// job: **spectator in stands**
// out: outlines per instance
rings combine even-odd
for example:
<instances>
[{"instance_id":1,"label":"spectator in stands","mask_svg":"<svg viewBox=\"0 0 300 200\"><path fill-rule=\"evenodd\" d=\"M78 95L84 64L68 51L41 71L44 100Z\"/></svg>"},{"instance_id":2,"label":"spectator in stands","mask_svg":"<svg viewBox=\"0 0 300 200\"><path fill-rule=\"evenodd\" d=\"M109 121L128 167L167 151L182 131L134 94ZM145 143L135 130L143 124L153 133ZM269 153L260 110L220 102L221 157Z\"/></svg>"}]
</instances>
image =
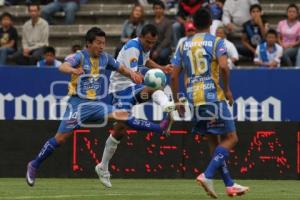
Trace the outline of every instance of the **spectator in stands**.
<instances>
[{"instance_id":1,"label":"spectator in stands","mask_svg":"<svg viewBox=\"0 0 300 200\"><path fill-rule=\"evenodd\" d=\"M255 53L257 45L258 45L265 40L264 39L266 32L267 28L267 24L263 21L262 16L262 7L258 4L253 4L255 5L251 5L250 10L251 19L243 24L243 33L241 39L242 45L244 46L238 46L238 50L241 55L248 57L254 58Z\"/></svg>"},{"instance_id":2,"label":"spectator in stands","mask_svg":"<svg viewBox=\"0 0 300 200\"><path fill-rule=\"evenodd\" d=\"M216 29L220 26L222 26L222 21L223 9L225 1L226 0L216 0L216 1L210 4L209 7L210 11L212 15L212 20L213 18L212 24L210 28L210 33L214 35L216 34Z\"/></svg>"},{"instance_id":3,"label":"spectator in stands","mask_svg":"<svg viewBox=\"0 0 300 200\"><path fill-rule=\"evenodd\" d=\"M56 52L54 48L50 46L47 47L46 48L45 46L43 59L37 62L37 67L54 67L58 68L62 63L61 61L57 60L55 56L56 56Z\"/></svg>"},{"instance_id":4,"label":"spectator in stands","mask_svg":"<svg viewBox=\"0 0 300 200\"><path fill-rule=\"evenodd\" d=\"M28 11L31 18L31 19L26 22L23 26L22 37L22 48L24 49L19 50L15 56L14 56L17 63L17 64L24 65L36 65L37 61L40 60L43 54L43 47L48 46L49 30L49 26L47 22L48 21L46 21L40 17L40 9L39 5L29 5L28 7Z\"/></svg>"},{"instance_id":5,"label":"spectator in stands","mask_svg":"<svg viewBox=\"0 0 300 200\"><path fill-rule=\"evenodd\" d=\"M153 6L154 16L155 14L154 19L150 21L150 23L156 26L158 31L159 32L158 37L157 45L152 49L151 54L151 58L159 64L161 65L165 65L169 63L169 56L170 56L172 52L171 48L172 40L172 23L167 17L166 18L164 13L165 11L165 6L163 2L159 0L155 2L154 2Z\"/></svg>"},{"instance_id":6,"label":"spectator in stands","mask_svg":"<svg viewBox=\"0 0 300 200\"><path fill-rule=\"evenodd\" d=\"M300 23L298 19L299 15L299 9L296 4L290 4L287 9L287 19L280 21L277 28L277 32L279 33L279 43L283 48L284 49L283 54L283 58L282 60L285 66L300 66L300 52L299 48L300 44ZM294 60L295 62L292 61Z\"/></svg>"},{"instance_id":7,"label":"spectator in stands","mask_svg":"<svg viewBox=\"0 0 300 200\"><path fill-rule=\"evenodd\" d=\"M266 37L266 42L264 42L257 46L256 51L256 53L254 61L256 65L266 67L272 68L276 67L280 67L280 62L283 52L283 51L282 47L278 44L276 43L277 41L277 33L275 30L271 29L267 32Z\"/></svg>"},{"instance_id":8,"label":"spectator in stands","mask_svg":"<svg viewBox=\"0 0 300 200\"><path fill-rule=\"evenodd\" d=\"M76 44L71 47L71 51L72 53L76 53L78 51L82 50L82 47L78 44Z\"/></svg>"},{"instance_id":9,"label":"spectator in stands","mask_svg":"<svg viewBox=\"0 0 300 200\"><path fill-rule=\"evenodd\" d=\"M13 27L12 16L10 13L6 12L5 12L1 15L1 19L0 38L0 65L6 64L7 56L14 53L17 49L17 43L18 37L17 30Z\"/></svg>"},{"instance_id":10,"label":"spectator in stands","mask_svg":"<svg viewBox=\"0 0 300 200\"><path fill-rule=\"evenodd\" d=\"M55 0L51 3L50 3L43 8L41 14L42 17L47 20L49 24L55 24L53 19L53 15L57 12L62 11L64 11L65 15L65 24L70 25L70 24L74 24L75 19L75 15L78 10L79 10L80 6L80 0Z\"/></svg>"},{"instance_id":11,"label":"spectator in stands","mask_svg":"<svg viewBox=\"0 0 300 200\"><path fill-rule=\"evenodd\" d=\"M184 37L184 25L186 22L187 21L191 20L191 16L198 10L202 7L206 6L208 5L207 0L180 0L178 6L178 10L176 18L176 22L172 25L173 27L173 45L176 46L180 38Z\"/></svg>"},{"instance_id":12,"label":"spectator in stands","mask_svg":"<svg viewBox=\"0 0 300 200\"><path fill-rule=\"evenodd\" d=\"M222 20L228 31L231 32L235 31L238 27L242 26L246 21L250 20L249 10L251 5L260 3L257 1L259 0L226 0L223 9L223 13Z\"/></svg>"},{"instance_id":13,"label":"spectator in stands","mask_svg":"<svg viewBox=\"0 0 300 200\"><path fill-rule=\"evenodd\" d=\"M227 49L228 57L228 65L230 69L234 68L239 59L239 55L237 50L234 44L228 40L226 38L226 34L225 27L223 26L219 26L216 31L216 36L221 38L224 39L226 48Z\"/></svg>"},{"instance_id":14,"label":"spectator in stands","mask_svg":"<svg viewBox=\"0 0 300 200\"><path fill-rule=\"evenodd\" d=\"M115 51L115 58L117 58L119 52L124 44L131 39L132 39L138 36L140 33L145 23L144 20L144 9L141 5L137 4L135 4L132 9L131 12L129 19L124 22L121 35L121 42L117 47Z\"/></svg>"}]
</instances>

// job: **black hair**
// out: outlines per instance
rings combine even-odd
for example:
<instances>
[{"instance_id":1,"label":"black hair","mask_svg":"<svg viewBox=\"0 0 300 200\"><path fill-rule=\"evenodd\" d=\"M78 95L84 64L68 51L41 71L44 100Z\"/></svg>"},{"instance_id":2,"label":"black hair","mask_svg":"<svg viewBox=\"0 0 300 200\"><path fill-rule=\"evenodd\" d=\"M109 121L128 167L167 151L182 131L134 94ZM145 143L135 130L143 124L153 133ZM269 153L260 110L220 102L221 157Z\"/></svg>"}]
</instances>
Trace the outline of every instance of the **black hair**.
<instances>
[{"instance_id":1,"label":"black hair","mask_svg":"<svg viewBox=\"0 0 300 200\"><path fill-rule=\"evenodd\" d=\"M210 26L212 22L212 18L211 14L209 10L205 8L202 8L198 10L193 16L193 21L195 26L198 30L202 30L210 27Z\"/></svg>"},{"instance_id":2,"label":"black hair","mask_svg":"<svg viewBox=\"0 0 300 200\"><path fill-rule=\"evenodd\" d=\"M156 27L157 26L155 26L152 24L148 24L144 26L143 27L141 31L141 36L144 36L148 34L151 34L152 37L158 36L158 31Z\"/></svg>"},{"instance_id":3,"label":"black hair","mask_svg":"<svg viewBox=\"0 0 300 200\"><path fill-rule=\"evenodd\" d=\"M12 15L8 12L4 12L4 14L3 12L0 18L1 20L5 17L11 18L10 19L10 20L14 20L13 19Z\"/></svg>"},{"instance_id":4,"label":"black hair","mask_svg":"<svg viewBox=\"0 0 300 200\"><path fill-rule=\"evenodd\" d=\"M222 2L220 3L225 4L225 0L216 0L216 2Z\"/></svg>"},{"instance_id":5,"label":"black hair","mask_svg":"<svg viewBox=\"0 0 300 200\"><path fill-rule=\"evenodd\" d=\"M266 35L271 34L275 35L276 38L277 36L278 35L276 30L272 29L269 29L266 34Z\"/></svg>"},{"instance_id":6,"label":"black hair","mask_svg":"<svg viewBox=\"0 0 300 200\"><path fill-rule=\"evenodd\" d=\"M55 48L51 46L48 46L44 48L44 54L49 53L53 53L54 56L56 54L56 52Z\"/></svg>"},{"instance_id":7,"label":"black hair","mask_svg":"<svg viewBox=\"0 0 300 200\"><path fill-rule=\"evenodd\" d=\"M295 8L298 14L299 12L299 7L294 3L292 3L288 5L287 10L289 10L291 8Z\"/></svg>"},{"instance_id":8,"label":"black hair","mask_svg":"<svg viewBox=\"0 0 300 200\"><path fill-rule=\"evenodd\" d=\"M260 13L262 11L262 7L258 4L253 4L252 6L251 4L249 11L252 12L252 10L257 8L258 10L259 8Z\"/></svg>"},{"instance_id":9,"label":"black hair","mask_svg":"<svg viewBox=\"0 0 300 200\"><path fill-rule=\"evenodd\" d=\"M77 53L75 52L82 49L82 47L78 44L74 44L71 48L72 53Z\"/></svg>"},{"instance_id":10,"label":"black hair","mask_svg":"<svg viewBox=\"0 0 300 200\"><path fill-rule=\"evenodd\" d=\"M85 36L85 39L86 43L91 43L95 40L97 36L102 37L106 37L106 36L105 32L101 29L97 27L93 27L91 28L90 28L87 32Z\"/></svg>"},{"instance_id":11,"label":"black hair","mask_svg":"<svg viewBox=\"0 0 300 200\"><path fill-rule=\"evenodd\" d=\"M37 10L40 10L40 5L36 3L31 3L27 5L28 12L29 11L31 6L35 6L39 9Z\"/></svg>"},{"instance_id":12,"label":"black hair","mask_svg":"<svg viewBox=\"0 0 300 200\"><path fill-rule=\"evenodd\" d=\"M165 5L161 0L157 0L153 2L153 8L156 6L160 6L161 8L165 10Z\"/></svg>"}]
</instances>

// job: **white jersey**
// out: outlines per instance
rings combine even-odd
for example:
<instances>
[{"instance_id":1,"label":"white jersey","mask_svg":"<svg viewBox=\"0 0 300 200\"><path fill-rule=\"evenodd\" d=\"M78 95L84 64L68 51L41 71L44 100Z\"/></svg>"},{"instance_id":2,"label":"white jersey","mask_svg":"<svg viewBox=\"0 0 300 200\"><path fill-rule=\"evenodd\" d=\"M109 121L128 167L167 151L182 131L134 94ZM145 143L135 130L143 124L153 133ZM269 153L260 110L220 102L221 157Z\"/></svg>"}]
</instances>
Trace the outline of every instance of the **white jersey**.
<instances>
[{"instance_id":1,"label":"white jersey","mask_svg":"<svg viewBox=\"0 0 300 200\"><path fill-rule=\"evenodd\" d=\"M143 66L145 66L146 63L149 59L150 51L146 52L143 51L143 48L139 38L135 38L130 40L125 44L121 50L118 55L117 60L120 64L125 66L129 68L134 71L138 71L138 67ZM123 90L127 88L135 85L136 84L132 82L132 80L124 76L116 71L112 71L110 78L109 93L112 93Z\"/></svg>"}]
</instances>

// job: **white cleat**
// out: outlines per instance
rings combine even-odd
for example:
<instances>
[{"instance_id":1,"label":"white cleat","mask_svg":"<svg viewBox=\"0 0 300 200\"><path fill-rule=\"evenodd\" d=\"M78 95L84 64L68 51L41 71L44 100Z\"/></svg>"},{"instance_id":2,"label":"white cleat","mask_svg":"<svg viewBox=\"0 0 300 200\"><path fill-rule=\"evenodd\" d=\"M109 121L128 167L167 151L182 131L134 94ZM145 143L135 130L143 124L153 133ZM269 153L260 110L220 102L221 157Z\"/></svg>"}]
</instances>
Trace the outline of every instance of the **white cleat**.
<instances>
[{"instance_id":1,"label":"white cleat","mask_svg":"<svg viewBox=\"0 0 300 200\"><path fill-rule=\"evenodd\" d=\"M167 104L163 105L162 106L164 112L169 112L167 113L174 111L176 108L174 102L169 101Z\"/></svg>"},{"instance_id":2,"label":"white cleat","mask_svg":"<svg viewBox=\"0 0 300 200\"><path fill-rule=\"evenodd\" d=\"M200 174L196 179L197 183L202 186L209 196L213 198L218 198L218 197L214 189L213 182L213 180L211 179L207 179L204 174L205 173Z\"/></svg>"},{"instance_id":3,"label":"white cleat","mask_svg":"<svg viewBox=\"0 0 300 200\"><path fill-rule=\"evenodd\" d=\"M244 195L244 194L250 190L250 188L246 186L244 186L234 183L234 185L230 187L226 187L226 191L227 195L231 197Z\"/></svg>"},{"instance_id":4,"label":"white cleat","mask_svg":"<svg viewBox=\"0 0 300 200\"><path fill-rule=\"evenodd\" d=\"M109 188L113 187L112 186L112 185L110 181L110 173L107 169L107 171L105 171L102 169L101 168L99 163L95 168L95 171L99 177L100 182L106 187Z\"/></svg>"}]
</instances>

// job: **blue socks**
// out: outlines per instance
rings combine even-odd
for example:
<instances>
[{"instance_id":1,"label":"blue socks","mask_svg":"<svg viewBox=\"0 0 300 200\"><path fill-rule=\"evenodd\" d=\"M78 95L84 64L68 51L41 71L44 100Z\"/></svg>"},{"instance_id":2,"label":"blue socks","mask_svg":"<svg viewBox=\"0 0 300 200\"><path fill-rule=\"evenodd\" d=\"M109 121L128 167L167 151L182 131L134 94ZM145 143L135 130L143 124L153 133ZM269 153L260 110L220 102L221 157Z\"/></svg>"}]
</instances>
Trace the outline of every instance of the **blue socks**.
<instances>
[{"instance_id":1,"label":"blue socks","mask_svg":"<svg viewBox=\"0 0 300 200\"><path fill-rule=\"evenodd\" d=\"M128 120L126 122L127 125L134 129L138 130L151 131L161 133L163 131L161 127L160 128L160 124L156 124L147 120L139 119L136 118L132 116L130 116Z\"/></svg>"},{"instance_id":2,"label":"blue socks","mask_svg":"<svg viewBox=\"0 0 300 200\"><path fill-rule=\"evenodd\" d=\"M226 161L225 160L222 164L221 168L219 168L219 173L220 171L221 176L226 187L228 187L233 186L234 182L230 175L229 171L227 167Z\"/></svg>"},{"instance_id":3,"label":"blue socks","mask_svg":"<svg viewBox=\"0 0 300 200\"><path fill-rule=\"evenodd\" d=\"M59 147L58 143L57 143L55 138L53 137L46 142L40 151L37 157L32 162L32 166L37 169L38 169L40 165L45 159L49 157L56 148Z\"/></svg>"},{"instance_id":4,"label":"blue socks","mask_svg":"<svg viewBox=\"0 0 300 200\"><path fill-rule=\"evenodd\" d=\"M206 178L211 179L214 177L216 171L223 166L223 165L227 159L229 155L229 151L223 147L219 146L215 149L215 150L211 160L209 164L204 173Z\"/></svg>"}]
</instances>

